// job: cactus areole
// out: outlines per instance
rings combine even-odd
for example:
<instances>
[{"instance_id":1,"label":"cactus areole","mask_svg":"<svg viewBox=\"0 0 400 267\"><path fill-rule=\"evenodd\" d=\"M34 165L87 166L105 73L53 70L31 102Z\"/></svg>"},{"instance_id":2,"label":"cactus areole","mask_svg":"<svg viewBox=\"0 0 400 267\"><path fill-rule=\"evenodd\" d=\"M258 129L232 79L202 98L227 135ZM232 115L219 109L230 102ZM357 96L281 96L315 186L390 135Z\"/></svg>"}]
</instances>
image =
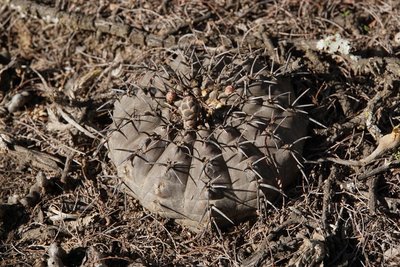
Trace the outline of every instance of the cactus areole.
<instances>
[{"instance_id":1,"label":"cactus areole","mask_svg":"<svg viewBox=\"0 0 400 267\"><path fill-rule=\"evenodd\" d=\"M138 69L134 91L119 98L114 104L113 121L108 141L109 155L127 189L149 211L174 220L193 229L201 229L207 225L228 226L263 213L264 208L274 202L285 187L293 183L299 176L299 169L304 137L306 132L308 118L296 106L297 102L289 80L279 75L272 75L259 57L242 59L236 55L205 56L200 58L191 54L176 53L163 65Z\"/></svg>"}]
</instances>

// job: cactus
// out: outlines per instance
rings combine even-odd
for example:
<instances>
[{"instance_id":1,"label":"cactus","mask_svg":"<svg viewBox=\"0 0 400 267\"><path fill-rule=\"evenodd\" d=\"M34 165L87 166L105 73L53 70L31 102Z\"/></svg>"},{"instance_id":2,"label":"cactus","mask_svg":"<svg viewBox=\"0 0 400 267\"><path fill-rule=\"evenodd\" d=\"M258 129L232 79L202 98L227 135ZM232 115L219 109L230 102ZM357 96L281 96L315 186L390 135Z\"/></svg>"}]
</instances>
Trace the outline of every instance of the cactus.
<instances>
[{"instance_id":1,"label":"cactus","mask_svg":"<svg viewBox=\"0 0 400 267\"><path fill-rule=\"evenodd\" d=\"M201 58L194 53L177 52L170 56L165 65L137 69L137 83L133 92L122 96L114 103L113 122L108 140L109 156L128 190L147 210L169 218L174 218L177 222L194 229L200 229L211 223L219 227L232 225L261 213L263 208L279 196L284 188L296 180L308 118L299 108L289 80L284 75L272 74L267 70L267 61L259 57L241 59L239 55L227 53L215 56L206 55Z\"/></svg>"}]
</instances>

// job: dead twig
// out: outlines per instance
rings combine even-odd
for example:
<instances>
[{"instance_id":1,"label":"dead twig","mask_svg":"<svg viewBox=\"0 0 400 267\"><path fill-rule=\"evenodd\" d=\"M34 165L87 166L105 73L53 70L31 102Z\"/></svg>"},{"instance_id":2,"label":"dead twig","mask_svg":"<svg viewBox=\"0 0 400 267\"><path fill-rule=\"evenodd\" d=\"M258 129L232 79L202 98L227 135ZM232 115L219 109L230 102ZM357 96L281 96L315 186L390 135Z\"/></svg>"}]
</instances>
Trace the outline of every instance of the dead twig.
<instances>
[{"instance_id":1,"label":"dead twig","mask_svg":"<svg viewBox=\"0 0 400 267\"><path fill-rule=\"evenodd\" d=\"M369 210L371 214L375 214L376 212L376 207L377 201L376 190L378 179L379 178L375 176L370 178L368 182L369 186L368 199L368 204Z\"/></svg>"},{"instance_id":2,"label":"dead twig","mask_svg":"<svg viewBox=\"0 0 400 267\"><path fill-rule=\"evenodd\" d=\"M71 13L69 12L65 12L49 6L39 4L35 2L27 0L11 0L5 1L11 8L20 12L21 14L43 19L51 23L58 23L66 25L73 28L83 30L98 31L102 33L106 33L126 38L136 31L126 25L101 19L97 19L95 15L89 16L91 15L75 12ZM138 30L136 34L142 34Z\"/></svg>"},{"instance_id":3,"label":"dead twig","mask_svg":"<svg viewBox=\"0 0 400 267\"><path fill-rule=\"evenodd\" d=\"M190 21L183 22L175 28L168 31L161 36L136 29L123 23L118 23L114 21L99 18L95 15L91 15L75 12L66 12L49 6L43 5L27 0L11 0L5 1L12 9L16 10L24 16L38 17L50 23L65 25L74 29L90 31L113 35L119 37L126 38L131 44L140 46L161 47L168 47L173 45L176 43L172 35L185 28L204 21L210 18L213 13L209 12Z\"/></svg>"},{"instance_id":4,"label":"dead twig","mask_svg":"<svg viewBox=\"0 0 400 267\"><path fill-rule=\"evenodd\" d=\"M10 155L16 159L18 165L26 165L38 168L45 171L52 171L57 173L61 173L61 169L57 163L62 164L61 160L58 158L49 154L26 148L22 146L14 144L13 140L8 136L4 134L0 134L0 153L4 152Z\"/></svg>"},{"instance_id":5,"label":"dead twig","mask_svg":"<svg viewBox=\"0 0 400 267\"><path fill-rule=\"evenodd\" d=\"M335 167L331 167L331 170L328 179L326 179L323 188L323 199L322 218L322 223L325 230L329 229L327 222L328 215L328 211L330 204L331 196L332 184L333 180L335 180L337 174L337 170Z\"/></svg>"},{"instance_id":6,"label":"dead twig","mask_svg":"<svg viewBox=\"0 0 400 267\"><path fill-rule=\"evenodd\" d=\"M390 169L396 168L400 167L400 160L394 160L396 161L389 162L372 170L360 175L356 178L359 180L364 180L370 177L386 171Z\"/></svg>"},{"instance_id":7,"label":"dead twig","mask_svg":"<svg viewBox=\"0 0 400 267\"><path fill-rule=\"evenodd\" d=\"M68 180L67 177L70 167L71 162L73 157L73 155L68 155L65 161L64 168L61 175L61 183L62 181L65 185L66 184Z\"/></svg>"},{"instance_id":8,"label":"dead twig","mask_svg":"<svg viewBox=\"0 0 400 267\"><path fill-rule=\"evenodd\" d=\"M75 127L77 129L83 133L87 136L93 139L98 139L95 135L90 132L80 125L65 112L59 107L57 107L57 110L63 118L64 119L71 125Z\"/></svg>"}]
</instances>

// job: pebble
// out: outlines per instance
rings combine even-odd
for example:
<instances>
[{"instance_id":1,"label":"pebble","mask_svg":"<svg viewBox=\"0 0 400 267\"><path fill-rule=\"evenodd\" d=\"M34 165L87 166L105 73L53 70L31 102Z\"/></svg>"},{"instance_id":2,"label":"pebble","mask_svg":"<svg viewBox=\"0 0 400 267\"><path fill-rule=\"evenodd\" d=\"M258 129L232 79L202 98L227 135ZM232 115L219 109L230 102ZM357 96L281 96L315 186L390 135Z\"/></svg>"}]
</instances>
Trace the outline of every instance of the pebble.
<instances>
[{"instance_id":1,"label":"pebble","mask_svg":"<svg viewBox=\"0 0 400 267\"><path fill-rule=\"evenodd\" d=\"M6 106L8 111L11 113L14 113L21 109L27 102L29 98L30 95L29 92L23 91L25 92L18 93L12 97L12 99L8 102Z\"/></svg>"}]
</instances>

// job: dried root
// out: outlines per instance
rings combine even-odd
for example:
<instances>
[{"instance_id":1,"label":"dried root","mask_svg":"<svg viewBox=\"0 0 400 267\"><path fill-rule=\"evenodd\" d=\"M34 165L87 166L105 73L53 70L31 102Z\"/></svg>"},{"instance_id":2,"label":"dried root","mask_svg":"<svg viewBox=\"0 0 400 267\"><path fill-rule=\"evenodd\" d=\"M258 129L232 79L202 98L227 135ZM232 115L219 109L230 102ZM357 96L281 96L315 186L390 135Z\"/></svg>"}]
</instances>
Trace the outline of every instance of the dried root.
<instances>
[{"instance_id":1,"label":"dried root","mask_svg":"<svg viewBox=\"0 0 400 267\"><path fill-rule=\"evenodd\" d=\"M391 133L383 136L379 141L377 148L368 156L362 159L357 161L353 160L345 160L334 158L327 158L327 160L340 164L344 165L353 166L361 166L366 165L370 163L387 152L396 148L400 145L400 129L399 127L395 127Z\"/></svg>"}]
</instances>

